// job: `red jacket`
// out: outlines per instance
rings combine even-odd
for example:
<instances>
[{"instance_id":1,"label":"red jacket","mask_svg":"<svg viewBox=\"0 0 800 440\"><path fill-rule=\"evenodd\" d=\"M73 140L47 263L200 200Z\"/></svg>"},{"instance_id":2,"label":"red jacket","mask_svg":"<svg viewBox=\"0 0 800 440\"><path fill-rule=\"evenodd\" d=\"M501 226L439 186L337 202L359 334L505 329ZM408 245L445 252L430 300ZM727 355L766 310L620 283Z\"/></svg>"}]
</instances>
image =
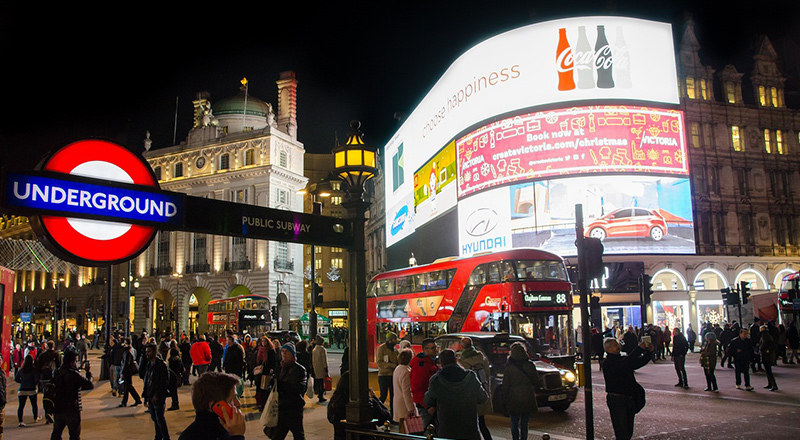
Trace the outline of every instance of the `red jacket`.
<instances>
[{"instance_id":1,"label":"red jacket","mask_svg":"<svg viewBox=\"0 0 800 440\"><path fill-rule=\"evenodd\" d=\"M420 353L412 359L410 377L412 397L414 403L424 405L424 396L428 389L430 378L438 372L439 368L435 361L430 356Z\"/></svg>"},{"instance_id":2,"label":"red jacket","mask_svg":"<svg viewBox=\"0 0 800 440\"><path fill-rule=\"evenodd\" d=\"M211 352L209 344L205 340L200 340L193 344L190 350L190 355L192 359L192 363L195 365L208 365L211 361Z\"/></svg>"}]
</instances>

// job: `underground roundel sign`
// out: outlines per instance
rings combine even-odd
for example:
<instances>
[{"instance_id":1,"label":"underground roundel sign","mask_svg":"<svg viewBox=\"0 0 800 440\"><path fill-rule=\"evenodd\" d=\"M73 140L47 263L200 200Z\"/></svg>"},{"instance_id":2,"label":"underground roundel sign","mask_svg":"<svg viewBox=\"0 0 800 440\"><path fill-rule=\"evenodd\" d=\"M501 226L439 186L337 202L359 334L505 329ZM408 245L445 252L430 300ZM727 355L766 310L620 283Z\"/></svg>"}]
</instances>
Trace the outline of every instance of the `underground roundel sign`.
<instances>
[{"instance_id":1,"label":"underground roundel sign","mask_svg":"<svg viewBox=\"0 0 800 440\"><path fill-rule=\"evenodd\" d=\"M41 215L32 223L44 244L61 258L89 265L113 264L129 260L145 250L155 235L156 228L149 225L124 223L117 218L112 221L64 216ZM148 163L122 146L103 140L81 140L61 148L40 164L38 170L140 186L146 188L158 189L158 183ZM28 185L20 185L15 188L18 196L26 196L32 200L43 199L50 203L60 202L66 209L97 210L99 218L105 213L122 216L134 214L174 210L174 205L143 196L149 193L132 190L122 192L96 185L66 186L39 181Z\"/></svg>"}]
</instances>

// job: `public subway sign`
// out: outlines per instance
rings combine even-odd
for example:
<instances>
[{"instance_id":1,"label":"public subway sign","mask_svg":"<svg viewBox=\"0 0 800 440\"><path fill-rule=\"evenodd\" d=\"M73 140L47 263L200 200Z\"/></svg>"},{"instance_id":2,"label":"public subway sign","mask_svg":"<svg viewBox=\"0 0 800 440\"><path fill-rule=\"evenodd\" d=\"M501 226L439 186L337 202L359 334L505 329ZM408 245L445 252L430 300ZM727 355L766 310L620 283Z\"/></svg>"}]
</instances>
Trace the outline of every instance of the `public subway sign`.
<instances>
[{"instance_id":1,"label":"public subway sign","mask_svg":"<svg viewBox=\"0 0 800 440\"><path fill-rule=\"evenodd\" d=\"M115 264L133 259L148 247L158 230L175 230L349 248L353 246L353 223L347 220L196 197L160 189L156 178L147 162L122 146L107 141L94 139L75 142L58 150L47 158L33 172L4 172L0 204L4 212L30 216L33 229L48 249L60 258L87 266Z\"/></svg>"}]
</instances>

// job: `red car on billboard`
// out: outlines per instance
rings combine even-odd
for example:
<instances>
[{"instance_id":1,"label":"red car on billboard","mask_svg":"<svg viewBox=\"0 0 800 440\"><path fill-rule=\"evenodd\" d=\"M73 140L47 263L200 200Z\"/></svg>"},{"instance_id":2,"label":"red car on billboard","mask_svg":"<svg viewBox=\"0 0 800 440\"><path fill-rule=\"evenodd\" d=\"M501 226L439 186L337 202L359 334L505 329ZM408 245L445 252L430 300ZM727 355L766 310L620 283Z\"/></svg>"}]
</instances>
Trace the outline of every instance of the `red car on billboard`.
<instances>
[{"instance_id":1,"label":"red car on billboard","mask_svg":"<svg viewBox=\"0 0 800 440\"><path fill-rule=\"evenodd\" d=\"M665 220L657 211L638 207L628 207L613 211L598 218L587 225L583 234L587 237L594 237L602 240L613 237L649 237L657 242L667 234L667 225Z\"/></svg>"}]
</instances>

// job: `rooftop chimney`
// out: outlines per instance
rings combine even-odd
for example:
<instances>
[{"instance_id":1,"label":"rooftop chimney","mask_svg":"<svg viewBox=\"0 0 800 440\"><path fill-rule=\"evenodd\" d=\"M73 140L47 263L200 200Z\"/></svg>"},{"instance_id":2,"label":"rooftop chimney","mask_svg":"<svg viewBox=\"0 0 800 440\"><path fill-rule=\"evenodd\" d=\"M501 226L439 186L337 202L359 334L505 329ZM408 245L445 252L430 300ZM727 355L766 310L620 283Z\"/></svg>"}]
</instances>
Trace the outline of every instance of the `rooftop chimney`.
<instances>
[{"instance_id":1,"label":"rooftop chimney","mask_svg":"<svg viewBox=\"0 0 800 440\"><path fill-rule=\"evenodd\" d=\"M296 102L297 84L294 71L286 71L280 73L280 79L276 82L278 89L278 109L277 122L279 129L290 135L292 139L297 139L297 126L296 115L297 111Z\"/></svg>"}]
</instances>

